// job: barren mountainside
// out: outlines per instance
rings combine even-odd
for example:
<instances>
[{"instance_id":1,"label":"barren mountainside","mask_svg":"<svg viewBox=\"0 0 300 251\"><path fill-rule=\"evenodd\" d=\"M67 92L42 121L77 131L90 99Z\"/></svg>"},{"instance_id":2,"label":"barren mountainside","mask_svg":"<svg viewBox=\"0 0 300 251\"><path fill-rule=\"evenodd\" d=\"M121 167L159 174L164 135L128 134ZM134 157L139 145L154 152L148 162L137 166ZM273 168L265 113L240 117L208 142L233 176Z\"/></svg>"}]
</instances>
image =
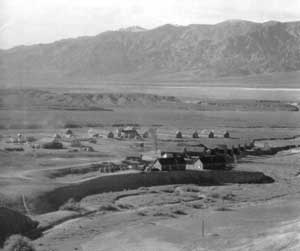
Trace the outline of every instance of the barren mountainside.
<instances>
[{"instance_id":1,"label":"barren mountainside","mask_svg":"<svg viewBox=\"0 0 300 251\"><path fill-rule=\"evenodd\" d=\"M162 80L188 78L195 80L208 79L231 76L242 76L262 73L300 71L300 22L292 22L284 23L273 21L262 23L257 23L239 20L233 20L211 25L196 25L182 26L166 25L150 30L146 30L140 27L133 27L116 31L108 31L93 37L84 37L63 40L48 44L42 44L30 46L23 46L0 51L0 83L26 83L31 81L58 80L71 80L90 81L113 80Z\"/></svg>"}]
</instances>

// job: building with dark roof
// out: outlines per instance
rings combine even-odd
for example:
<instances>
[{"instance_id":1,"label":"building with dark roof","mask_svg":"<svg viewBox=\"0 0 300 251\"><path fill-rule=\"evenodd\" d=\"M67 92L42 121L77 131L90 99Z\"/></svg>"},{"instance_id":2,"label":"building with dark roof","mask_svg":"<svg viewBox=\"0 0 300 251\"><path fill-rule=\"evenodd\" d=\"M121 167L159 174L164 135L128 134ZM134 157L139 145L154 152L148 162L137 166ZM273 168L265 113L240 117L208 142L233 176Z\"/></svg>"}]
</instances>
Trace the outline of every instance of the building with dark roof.
<instances>
[{"instance_id":1,"label":"building with dark roof","mask_svg":"<svg viewBox=\"0 0 300 251\"><path fill-rule=\"evenodd\" d=\"M171 157L169 158L159 158L155 160L153 164L146 168L146 171L184 171L186 168L186 162L184 158L182 157L177 158Z\"/></svg>"}]
</instances>

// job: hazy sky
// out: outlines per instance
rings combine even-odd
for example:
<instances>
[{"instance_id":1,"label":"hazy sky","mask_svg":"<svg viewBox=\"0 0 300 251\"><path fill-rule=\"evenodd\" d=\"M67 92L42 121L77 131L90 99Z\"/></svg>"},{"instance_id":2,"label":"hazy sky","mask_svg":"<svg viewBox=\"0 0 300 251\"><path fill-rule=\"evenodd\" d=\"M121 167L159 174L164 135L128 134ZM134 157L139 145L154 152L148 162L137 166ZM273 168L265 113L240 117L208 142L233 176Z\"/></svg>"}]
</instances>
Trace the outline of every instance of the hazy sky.
<instances>
[{"instance_id":1,"label":"hazy sky","mask_svg":"<svg viewBox=\"0 0 300 251\"><path fill-rule=\"evenodd\" d=\"M135 25L151 28L167 23L183 25L194 23L215 23L230 19L243 19L261 22L271 20L287 21L300 20L300 0L106 0L0 0L0 48L7 48L22 44L30 44L51 42L59 39L87 35L94 35L107 30L113 30Z\"/></svg>"}]
</instances>

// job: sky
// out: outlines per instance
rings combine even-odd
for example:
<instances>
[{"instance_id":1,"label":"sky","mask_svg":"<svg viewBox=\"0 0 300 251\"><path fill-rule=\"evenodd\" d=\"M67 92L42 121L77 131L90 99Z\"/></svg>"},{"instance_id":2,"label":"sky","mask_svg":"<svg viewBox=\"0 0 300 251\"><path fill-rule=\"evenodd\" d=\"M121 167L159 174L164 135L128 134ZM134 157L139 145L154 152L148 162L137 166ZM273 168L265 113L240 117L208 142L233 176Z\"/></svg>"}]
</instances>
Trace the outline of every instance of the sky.
<instances>
[{"instance_id":1,"label":"sky","mask_svg":"<svg viewBox=\"0 0 300 251\"><path fill-rule=\"evenodd\" d=\"M230 19L243 19L258 22L262 22L271 20L286 21L291 21L300 20L300 0L0 0L0 48L5 49L20 45L27 45L41 43L49 43L60 39L67 38L90 35L95 35L107 30L115 30L135 25L150 29L167 23L171 24L184 25L199 23L206 24L213 24Z\"/></svg>"}]
</instances>

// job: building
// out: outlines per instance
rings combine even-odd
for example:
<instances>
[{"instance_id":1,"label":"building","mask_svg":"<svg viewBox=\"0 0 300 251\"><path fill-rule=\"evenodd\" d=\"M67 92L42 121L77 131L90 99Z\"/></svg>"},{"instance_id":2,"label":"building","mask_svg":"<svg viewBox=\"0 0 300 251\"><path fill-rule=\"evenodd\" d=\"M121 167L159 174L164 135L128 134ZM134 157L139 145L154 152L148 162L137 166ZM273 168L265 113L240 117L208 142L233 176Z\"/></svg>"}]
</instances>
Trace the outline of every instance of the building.
<instances>
[{"instance_id":1,"label":"building","mask_svg":"<svg viewBox=\"0 0 300 251\"><path fill-rule=\"evenodd\" d=\"M205 155L206 153L207 148L204 146L188 146L184 148L184 153L185 157L197 157Z\"/></svg>"},{"instance_id":2,"label":"building","mask_svg":"<svg viewBox=\"0 0 300 251\"><path fill-rule=\"evenodd\" d=\"M216 170L222 170L226 169L226 156L224 155L204 155L206 156L202 156L198 159L200 159L203 165L203 169Z\"/></svg>"},{"instance_id":3,"label":"building","mask_svg":"<svg viewBox=\"0 0 300 251\"><path fill-rule=\"evenodd\" d=\"M153 161L162 156L162 154L160 150L156 150L158 151L152 151L144 152L142 155L142 160L147 161Z\"/></svg>"},{"instance_id":4,"label":"building","mask_svg":"<svg viewBox=\"0 0 300 251\"><path fill-rule=\"evenodd\" d=\"M175 158L172 157L168 158L159 158L155 160L153 164L148 166L145 170L146 171L184 171L186 168L186 162L184 158Z\"/></svg>"},{"instance_id":5,"label":"building","mask_svg":"<svg viewBox=\"0 0 300 251\"><path fill-rule=\"evenodd\" d=\"M82 145L79 139L74 138L70 143L70 147L81 147Z\"/></svg>"},{"instance_id":6,"label":"building","mask_svg":"<svg viewBox=\"0 0 300 251\"><path fill-rule=\"evenodd\" d=\"M121 138L124 138L133 139L140 136L136 129L132 127L126 127L120 130L120 133L117 134L120 135Z\"/></svg>"},{"instance_id":7,"label":"building","mask_svg":"<svg viewBox=\"0 0 300 251\"><path fill-rule=\"evenodd\" d=\"M200 158L193 158L189 159L185 159L186 163L186 169L189 170L204 170L204 167L202 161L201 162Z\"/></svg>"}]
</instances>

